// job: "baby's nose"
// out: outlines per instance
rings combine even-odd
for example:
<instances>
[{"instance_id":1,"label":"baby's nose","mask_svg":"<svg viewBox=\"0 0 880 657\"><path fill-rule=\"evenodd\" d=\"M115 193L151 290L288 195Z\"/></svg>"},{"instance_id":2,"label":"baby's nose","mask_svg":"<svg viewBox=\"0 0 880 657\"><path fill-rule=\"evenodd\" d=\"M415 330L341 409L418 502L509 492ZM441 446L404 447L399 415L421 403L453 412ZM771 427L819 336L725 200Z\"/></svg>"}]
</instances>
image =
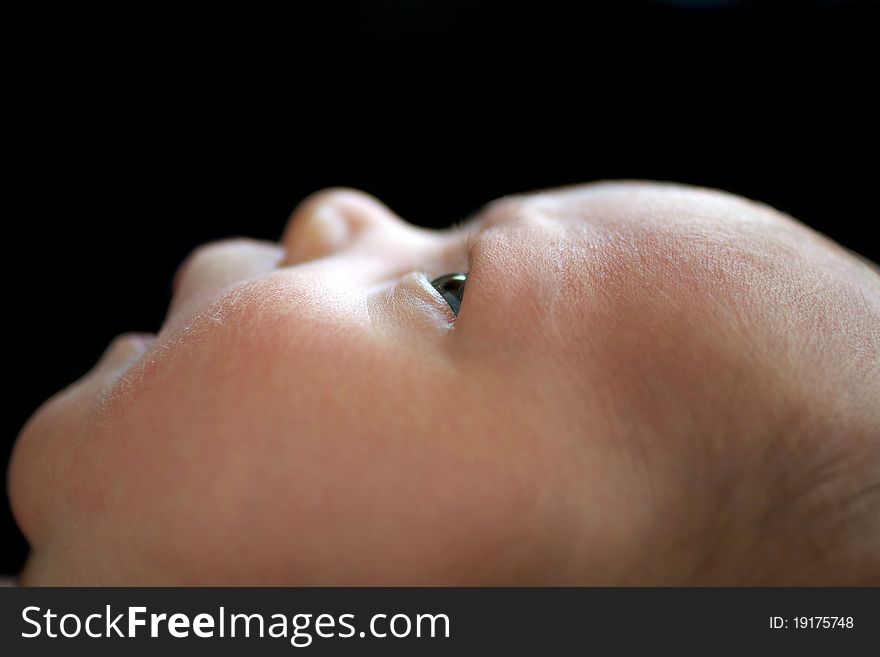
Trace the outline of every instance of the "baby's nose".
<instances>
[{"instance_id":1,"label":"baby's nose","mask_svg":"<svg viewBox=\"0 0 880 657\"><path fill-rule=\"evenodd\" d=\"M352 189L334 188L317 192L306 199L293 211L280 242L287 252L281 266L299 264L331 255L345 249L359 241L363 235L383 229L393 232L408 228L406 223L371 195Z\"/></svg>"}]
</instances>

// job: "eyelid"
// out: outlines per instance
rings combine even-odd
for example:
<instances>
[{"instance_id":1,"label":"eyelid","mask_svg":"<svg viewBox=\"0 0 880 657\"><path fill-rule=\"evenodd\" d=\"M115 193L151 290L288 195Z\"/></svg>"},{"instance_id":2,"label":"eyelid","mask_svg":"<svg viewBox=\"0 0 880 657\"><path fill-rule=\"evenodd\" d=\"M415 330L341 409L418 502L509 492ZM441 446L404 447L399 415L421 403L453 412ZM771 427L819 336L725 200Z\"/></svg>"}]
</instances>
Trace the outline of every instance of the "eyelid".
<instances>
[{"instance_id":1,"label":"eyelid","mask_svg":"<svg viewBox=\"0 0 880 657\"><path fill-rule=\"evenodd\" d=\"M420 291L425 291L430 295L432 304L438 308L442 309L443 313L450 322L454 323L457 317L447 301L432 282L437 276L421 269L417 269L410 274L409 277L404 277L404 285L408 282L406 279L412 276L412 281L417 285Z\"/></svg>"},{"instance_id":2,"label":"eyelid","mask_svg":"<svg viewBox=\"0 0 880 657\"><path fill-rule=\"evenodd\" d=\"M389 320L404 320L408 317L418 325L428 317L432 317L439 328L450 329L457 318L447 302L431 283L431 275L423 270L416 269L398 278L392 286L375 289L368 295L368 307L382 308L380 313L372 317L382 323Z\"/></svg>"},{"instance_id":3,"label":"eyelid","mask_svg":"<svg viewBox=\"0 0 880 657\"><path fill-rule=\"evenodd\" d=\"M451 328L458 318L443 295L433 286L432 281L445 274L453 272L464 272L468 274L468 285L471 286L470 272L473 264L475 251L479 241L480 225L469 221L467 225L454 223L451 227L453 243L443 248L445 253L441 259L444 263L442 271L438 267L439 261L430 263L411 262L412 269L395 280L392 286L381 285L373 289L369 294L370 298L384 306L399 304L401 308L406 308L405 313L414 308L413 300L420 300L431 309L423 307L420 312L434 315L441 314L446 328ZM459 313L467 307L463 298Z\"/></svg>"}]
</instances>

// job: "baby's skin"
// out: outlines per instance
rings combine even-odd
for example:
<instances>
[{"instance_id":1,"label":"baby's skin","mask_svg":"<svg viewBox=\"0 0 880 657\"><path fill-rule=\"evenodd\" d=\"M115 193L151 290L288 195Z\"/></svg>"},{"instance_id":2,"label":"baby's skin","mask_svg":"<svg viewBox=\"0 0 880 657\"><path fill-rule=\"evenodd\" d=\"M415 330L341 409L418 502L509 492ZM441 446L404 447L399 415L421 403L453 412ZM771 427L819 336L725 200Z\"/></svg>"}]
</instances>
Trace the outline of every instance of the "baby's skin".
<instances>
[{"instance_id":1,"label":"baby's skin","mask_svg":"<svg viewBox=\"0 0 880 657\"><path fill-rule=\"evenodd\" d=\"M33 585L247 585L880 584L880 276L871 264L770 207L717 191L667 184L627 182L595 184L500 199L457 228L439 231L412 226L365 193L337 188L315 194L296 208L279 244L235 239L196 249L177 274L172 305L158 335L125 335L114 341L92 371L40 407L18 438L10 468L10 503L32 551L19 581ZM429 281L451 271L469 273L458 318Z\"/></svg>"}]
</instances>

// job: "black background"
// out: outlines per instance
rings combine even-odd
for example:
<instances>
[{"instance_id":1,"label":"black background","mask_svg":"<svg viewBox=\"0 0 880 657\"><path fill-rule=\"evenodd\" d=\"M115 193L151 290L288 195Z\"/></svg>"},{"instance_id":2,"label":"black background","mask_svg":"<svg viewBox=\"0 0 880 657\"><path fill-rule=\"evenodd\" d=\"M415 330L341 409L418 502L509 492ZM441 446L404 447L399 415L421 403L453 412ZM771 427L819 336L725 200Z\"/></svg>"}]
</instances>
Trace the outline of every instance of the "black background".
<instances>
[{"instance_id":1,"label":"black background","mask_svg":"<svg viewBox=\"0 0 880 657\"><path fill-rule=\"evenodd\" d=\"M505 193L604 178L634 177L673 180L725 188L777 206L876 261L877 106L870 98L876 92L878 12L871 2L537 2L529 5L500 2L384 2L327 3L286 15L223 13L72 13L16 17L7 24L12 36L6 99L7 162L6 265L7 386L2 445L3 462L22 424L43 400L86 371L114 335L127 330L157 331L170 295L170 280L179 261L198 243L232 235L277 239L288 214L304 196L325 186L346 185L369 190L414 224L446 225ZM0 572L17 572L27 549L4 505L0 506Z\"/></svg>"}]
</instances>

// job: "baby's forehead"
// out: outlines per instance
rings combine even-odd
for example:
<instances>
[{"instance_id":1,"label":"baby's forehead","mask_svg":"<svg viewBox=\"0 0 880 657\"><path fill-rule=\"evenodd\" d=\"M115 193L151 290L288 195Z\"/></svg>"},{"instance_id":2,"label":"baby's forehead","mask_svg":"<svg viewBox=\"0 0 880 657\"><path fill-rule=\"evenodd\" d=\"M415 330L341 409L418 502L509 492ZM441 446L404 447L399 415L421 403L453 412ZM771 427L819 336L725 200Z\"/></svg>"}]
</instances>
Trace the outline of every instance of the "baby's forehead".
<instances>
[{"instance_id":1,"label":"baby's forehead","mask_svg":"<svg viewBox=\"0 0 880 657\"><path fill-rule=\"evenodd\" d=\"M494 321L504 321L526 334L584 333L599 323L630 326L648 321L675 323L677 313L667 311L678 307L693 309L758 288L748 283L757 277L771 277L780 260L770 236L799 231L776 211L729 194L683 186L636 183L607 183L503 198L488 205L479 218L480 233L474 244L468 292L473 302L463 313L476 312L477 300L494 310Z\"/></svg>"},{"instance_id":2,"label":"baby's forehead","mask_svg":"<svg viewBox=\"0 0 880 657\"><path fill-rule=\"evenodd\" d=\"M697 274L707 261L719 258L747 259L780 241L795 238L802 242L811 242L804 227L770 207L727 193L680 185L631 182L584 185L552 191L506 197L490 203L478 218L482 247L495 243L495 249L482 249L505 266L509 274L525 270L551 278L555 275L571 275L571 267L582 266L598 275L597 266L606 269L606 274L620 275L632 267L645 274L655 270L666 276L674 271L685 277Z\"/></svg>"},{"instance_id":3,"label":"baby's forehead","mask_svg":"<svg viewBox=\"0 0 880 657\"><path fill-rule=\"evenodd\" d=\"M636 181L595 183L503 197L488 204L480 214L479 220L483 226L490 227L520 219L527 221L540 217L551 217L569 224L588 224L593 227L619 230L651 227L656 230L671 229L682 224L726 222L733 223L778 221L784 215L770 207L723 191L669 183L651 183Z\"/></svg>"},{"instance_id":4,"label":"baby's forehead","mask_svg":"<svg viewBox=\"0 0 880 657\"><path fill-rule=\"evenodd\" d=\"M491 203L480 217L478 237L475 241L472 266L476 278L484 268L495 276L508 279L522 289L537 287L550 296L556 287L577 287L578 281L595 276L606 277L608 268L620 270L631 260L649 259L662 251L682 225L682 221L663 221L658 215L658 209L636 195L627 194L625 189L606 190L603 186L599 191L576 190L507 197Z\"/></svg>"}]
</instances>

